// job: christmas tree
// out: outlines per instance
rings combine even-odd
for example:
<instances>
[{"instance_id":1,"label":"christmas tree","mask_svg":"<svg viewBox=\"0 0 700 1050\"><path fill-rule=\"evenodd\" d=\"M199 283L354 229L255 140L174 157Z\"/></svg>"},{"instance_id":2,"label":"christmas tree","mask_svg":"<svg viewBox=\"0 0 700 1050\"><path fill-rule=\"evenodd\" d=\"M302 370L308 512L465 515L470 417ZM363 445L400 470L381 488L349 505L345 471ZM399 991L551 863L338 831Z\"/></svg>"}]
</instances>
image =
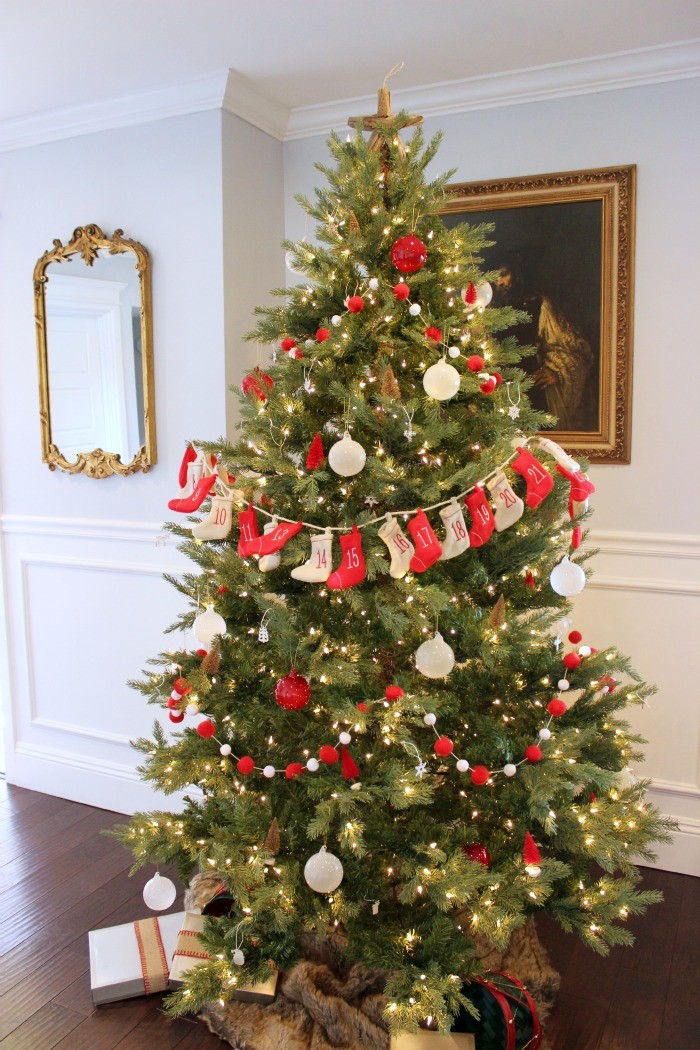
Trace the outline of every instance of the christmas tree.
<instances>
[{"instance_id":1,"label":"christmas tree","mask_svg":"<svg viewBox=\"0 0 700 1050\"><path fill-rule=\"evenodd\" d=\"M399 132L421 118L392 114L383 88L376 116L357 120L353 137L329 139L334 166L318 165L328 184L300 204L317 223L316 240L284 244L303 283L275 291L282 305L261 309L252 340L273 347L273 363L250 373L241 385L241 440L191 446L182 462L180 511L209 510L193 527L171 526L197 569L173 582L188 604L172 631L193 628L202 648L160 655L138 688L183 727L170 741L156 722L153 740L139 740L144 777L168 793L196 787L179 819L168 813L137 814L119 833L140 865L178 861L184 881L196 870L217 872L232 900L231 914L208 921L205 938L213 959L197 967L170 1004L176 1014L234 994L236 985L266 978L270 963L285 971L301 956L302 933L339 933L351 960L386 971L387 1020L393 1030L411 1029L430 1014L445 1029L463 1000L463 984L475 971L473 935L505 946L513 930L544 908L598 952L633 941L623 922L658 897L640 890L633 858L650 858L652 842L668 835L669 822L644 802L644 785L624 773L641 752L621 712L651 694L616 648L593 650L563 619L585 581L581 543L592 486L581 465L537 431L555 422L529 407L522 349L506 331L523 315L490 305L492 275L478 268L492 228L463 224L448 230L439 219L450 174L427 180L440 137L425 144L419 127L404 144Z\"/></svg>"}]
</instances>

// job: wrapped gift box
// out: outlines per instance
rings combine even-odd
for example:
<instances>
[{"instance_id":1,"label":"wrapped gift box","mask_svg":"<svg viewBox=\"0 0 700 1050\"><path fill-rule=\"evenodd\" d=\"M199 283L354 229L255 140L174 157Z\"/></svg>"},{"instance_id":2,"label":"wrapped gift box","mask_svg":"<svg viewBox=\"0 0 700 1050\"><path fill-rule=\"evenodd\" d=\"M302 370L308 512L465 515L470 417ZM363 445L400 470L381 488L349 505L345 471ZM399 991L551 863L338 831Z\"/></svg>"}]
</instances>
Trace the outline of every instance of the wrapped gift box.
<instances>
[{"instance_id":1,"label":"wrapped gift box","mask_svg":"<svg viewBox=\"0 0 700 1050\"><path fill-rule=\"evenodd\" d=\"M186 913L180 912L146 919L122 925L89 932L90 977L93 1001L98 1005L166 990L168 986L168 976L178 936Z\"/></svg>"},{"instance_id":2,"label":"wrapped gift box","mask_svg":"<svg viewBox=\"0 0 700 1050\"><path fill-rule=\"evenodd\" d=\"M391 1039L391 1050L475 1050L474 1036L470 1034L454 1033L443 1035L437 1032L431 1032L426 1030L415 1033L403 1033Z\"/></svg>"},{"instance_id":3,"label":"wrapped gift box","mask_svg":"<svg viewBox=\"0 0 700 1050\"><path fill-rule=\"evenodd\" d=\"M206 915L188 912L184 914L181 928L174 951L170 973L169 988L175 989L181 986L187 973L194 967L210 957L198 937L203 931ZM268 1003L274 1001L279 973L274 971L266 982L236 988L233 998L242 1001Z\"/></svg>"}]
</instances>

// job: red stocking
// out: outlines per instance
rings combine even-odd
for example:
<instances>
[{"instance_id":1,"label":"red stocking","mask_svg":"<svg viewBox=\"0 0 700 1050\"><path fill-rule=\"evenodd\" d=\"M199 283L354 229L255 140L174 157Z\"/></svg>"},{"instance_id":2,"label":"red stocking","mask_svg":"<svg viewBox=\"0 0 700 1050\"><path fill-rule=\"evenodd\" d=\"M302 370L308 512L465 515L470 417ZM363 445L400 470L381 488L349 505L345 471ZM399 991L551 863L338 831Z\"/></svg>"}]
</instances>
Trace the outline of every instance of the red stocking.
<instances>
[{"instance_id":1,"label":"red stocking","mask_svg":"<svg viewBox=\"0 0 700 1050\"><path fill-rule=\"evenodd\" d=\"M366 566L362 546L362 536L356 524L350 533L341 534L340 539L342 554L341 563L338 569L331 573L327 581L328 589L345 589L361 583L366 578Z\"/></svg>"},{"instance_id":2,"label":"red stocking","mask_svg":"<svg viewBox=\"0 0 700 1050\"><path fill-rule=\"evenodd\" d=\"M553 478L547 469L526 449L518 446L519 455L512 463L512 468L526 480L526 502L528 507L535 509L552 490L554 483Z\"/></svg>"},{"instance_id":3,"label":"red stocking","mask_svg":"<svg viewBox=\"0 0 700 1050\"><path fill-rule=\"evenodd\" d=\"M259 542L259 549L255 552L264 555L271 555L276 553L282 549L286 543L302 529L303 525L301 521L294 522L296 523L283 522L278 525L268 533L263 536Z\"/></svg>"},{"instance_id":4,"label":"red stocking","mask_svg":"<svg viewBox=\"0 0 700 1050\"><path fill-rule=\"evenodd\" d=\"M238 517L240 529L240 534L238 546L238 553L241 558L247 558L254 554L258 553L258 547L260 540L257 516L254 508L250 504L245 511L239 512Z\"/></svg>"},{"instance_id":5,"label":"red stocking","mask_svg":"<svg viewBox=\"0 0 700 1050\"><path fill-rule=\"evenodd\" d=\"M574 471L570 471L560 464L557 464L557 471L569 481L571 486L569 497L570 504L575 503L585 503L590 495L595 492L595 487L592 482L585 477L580 470Z\"/></svg>"},{"instance_id":6,"label":"red stocking","mask_svg":"<svg viewBox=\"0 0 700 1050\"><path fill-rule=\"evenodd\" d=\"M179 488L184 489L187 483L188 471L188 465L196 460L198 454L196 449L191 443L187 445L179 470Z\"/></svg>"},{"instance_id":7,"label":"red stocking","mask_svg":"<svg viewBox=\"0 0 700 1050\"><path fill-rule=\"evenodd\" d=\"M199 508L208 494L213 488L216 481L216 475L212 474L202 478L198 481L191 495L183 498L176 498L169 501L168 504L169 509L184 513L191 513Z\"/></svg>"},{"instance_id":8,"label":"red stocking","mask_svg":"<svg viewBox=\"0 0 700 1050\"><path fill-rule=\"evenodd\" d=\"M467 497L465 502L473 520L473 526L469 533L470 546L477 547L484 545L492 535L495 527L495 520L488 501L482 488L478 488Z\"/></svg>"},{"instance_id":9,"label":"red stocking","mask_svg":"<svg viewBox=\"0 0 700 1050\"><path fill-rule=\"evenodd\" d=\"M422 573L432 566L440 557L442 553L442 548L423 510L419 509L415 516L410 520L407 527L415 543L415 553L410 562L410 569L416 573Z\"/></svg>"}]
</instances>

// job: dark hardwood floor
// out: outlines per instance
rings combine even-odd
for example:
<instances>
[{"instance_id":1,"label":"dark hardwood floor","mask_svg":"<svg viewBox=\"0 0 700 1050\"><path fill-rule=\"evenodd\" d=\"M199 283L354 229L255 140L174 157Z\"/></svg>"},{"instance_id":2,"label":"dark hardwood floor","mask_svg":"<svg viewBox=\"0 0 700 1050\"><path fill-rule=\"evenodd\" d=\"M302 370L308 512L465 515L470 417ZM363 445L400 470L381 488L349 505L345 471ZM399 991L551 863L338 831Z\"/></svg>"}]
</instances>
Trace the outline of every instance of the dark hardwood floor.
<instances>
[{"instance_id":1,"label":"dark hardwood floor","mask_svg":"<svg viewBox=\"0 0 700 1050\"><path fill-rule=\"evenodd\" d=\"M142 878L128 879L130 858L120 845L98 832L124 820L122 816L10 786L0 779L0 1047L4 1050L110 1050L116 1046L124 1050L217 1050L224 1045L196 1020L169 1021L163 1016L160 995L94 1008L90 995L87 933L92 928L114 925L142 917L147 910L141 898ZM550 1050L692 1050L700 1047L700 1014L696 1002L700 972L700 883L694 879L647 868L644 885L663 889L665 902L631 924L638 940L634 950L619 949L603 960L547 919L540 921L540 933L563 980L560 996L546 1030Z\"/></svg>"}]
</instances>

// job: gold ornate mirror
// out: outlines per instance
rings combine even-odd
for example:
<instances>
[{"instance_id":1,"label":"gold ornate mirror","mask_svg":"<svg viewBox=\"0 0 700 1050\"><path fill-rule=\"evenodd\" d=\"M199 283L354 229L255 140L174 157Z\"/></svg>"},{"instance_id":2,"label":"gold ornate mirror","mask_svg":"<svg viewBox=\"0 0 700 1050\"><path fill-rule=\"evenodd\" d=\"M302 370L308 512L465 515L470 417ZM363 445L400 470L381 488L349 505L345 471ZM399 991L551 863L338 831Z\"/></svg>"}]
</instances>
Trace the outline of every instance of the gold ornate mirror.
<instances>
[{"instance_id":1,"label":"gold ornate mirror","mask_svg":"<svg viewBox=\"0 0 700 1050\"><path fill-rule=\"evenodd\" d=\"M147 250L139 243L125 238L118 228L111 239L95 224L77 228L65 247L59 239L37 262L34 272L34 286L39 378L42 458L51 468L98 478L148 471L156 462L156 452L150 260Z\"/></svg>"}]
</instances>

